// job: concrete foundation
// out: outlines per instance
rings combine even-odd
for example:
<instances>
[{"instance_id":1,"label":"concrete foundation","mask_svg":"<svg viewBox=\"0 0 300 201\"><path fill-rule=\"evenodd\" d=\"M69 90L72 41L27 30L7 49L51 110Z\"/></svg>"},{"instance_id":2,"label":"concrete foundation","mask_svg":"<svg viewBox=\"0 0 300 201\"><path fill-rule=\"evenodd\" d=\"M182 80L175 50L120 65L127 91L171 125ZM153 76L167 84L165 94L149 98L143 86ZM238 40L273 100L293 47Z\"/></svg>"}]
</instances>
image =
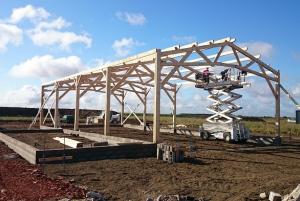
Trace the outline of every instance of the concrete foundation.
<instances>
[{"instance_id":1,"label":"concrete foundation","mask_svg":"<svg viewBox=\"0 0 300 201\"><path fill-rule=\"evenodd\" d=\"M77 134L82 137L101 143L103 142L108 142L108 146L104 143L103 146L91 147L72 148L64 149L54 149L40 150L16 139L4 133L0 133L0 140L4 142L8 146L25 159L31 164L46 163L72 162L95 160L110 159L131 158L154 157L156 156L156 144L140 140L137 140L112 136L107 136L94 133L83 132L65 129L59 129L66 134ZM42 129L34 132L40 132L48 133L54 131L47 128L47 130ZM18 132L8 130L4 132L11 133L16 133ZM31 130L22 130L30 135ZM59 130L55 129L56 133ZM18 133L22 132L20 129Z\"/></svg>"},{"instance_id":2,"label":"concrete foundation","mask_svg":"<svg viewBox=\"0 0 300 201\"><path fill-rule=\"evenodd\" d=\"M15 152L32 164L36 164L36 153L38 150L38 149L20 141L13 138L5 134L0 132L0 140L5 143L8 147L15 151Z\"/></svg>"}]
</instances>

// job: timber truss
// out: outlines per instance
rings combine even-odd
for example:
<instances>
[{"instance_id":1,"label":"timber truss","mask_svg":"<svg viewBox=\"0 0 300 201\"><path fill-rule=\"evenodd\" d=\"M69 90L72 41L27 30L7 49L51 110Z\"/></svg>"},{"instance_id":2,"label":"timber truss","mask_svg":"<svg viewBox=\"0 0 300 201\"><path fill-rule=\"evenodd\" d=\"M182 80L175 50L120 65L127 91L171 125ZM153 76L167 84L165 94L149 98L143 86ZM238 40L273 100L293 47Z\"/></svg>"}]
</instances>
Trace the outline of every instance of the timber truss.
<instances>
[{"instance_id":1,"label":"timber truss","mask_svg":"<svg viewBox=\"0 0 300 201\"><path fill-rule=\"evenodd\" d=\"M75 91L74 129L78 130L79 119L80 98L90 91L105 93L105 116L109 118L111 97L115 97L121 105L121 116L124 115L125 92L135 94L144 106L144 114L143 123L145 126L147 95L149 90L153 90L154 97L153 104L153 142L159 142L160 122L160 101L161 91L164 91L174 105L173 112L173 126L176 130L176 95L178 91L178 85L189 83L198 83L194 78L196 73L201 72L204 68L208 68L212 71L218 72L228 68L246 72L250 75L259 76L266 80L275 98L276 102L277 132L279 136L280 100L280 73L259 59L260 55L253 55L247 52L247 47L239 47L233 38L226 38L219 40L213 40L202 43L197 42L182 46L178 45L165 49L155 49L115 62L93 69L79 73L43 84L41 90L41 102L40 109L35 120L40 119L40 127L44 122L44 109L51 96L54 100L53 105L55 109L55 113L53 119L54 123L54 127L59 127L59 102L67 94L72 91ZM110 119L106 118L104 122L104 134L109 135Z\"/></svg>"}]
</instances>

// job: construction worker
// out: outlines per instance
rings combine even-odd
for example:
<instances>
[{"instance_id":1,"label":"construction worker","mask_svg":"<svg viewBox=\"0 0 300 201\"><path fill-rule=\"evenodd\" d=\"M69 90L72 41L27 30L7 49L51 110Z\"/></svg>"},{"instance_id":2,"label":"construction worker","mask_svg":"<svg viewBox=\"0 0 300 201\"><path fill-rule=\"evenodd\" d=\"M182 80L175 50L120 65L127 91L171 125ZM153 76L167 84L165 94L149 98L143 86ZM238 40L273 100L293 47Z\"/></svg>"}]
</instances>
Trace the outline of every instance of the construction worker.
<instances>
[{"instance_id":1,"label":"construction worker","mask_svg":"<svg viewBox=\"0 0 300 201\"><path fill-rule=\"evenodd\" d=\"M210 76L209 68L206 68L203 72L203 78L205 83L209 83L209 74Z\"/></svg>"},{"instance_id":2,"label":"construction worker","mask_svg":"<svg viewBox=\"0 0 300 201\"><path fill-rule=\"evenodd\" d=\"M242 71L241 73L244 79L244 83L245 82L245 78L247 75L247 71Z\"/></svg>"},{"instance_id":3,"label":"construction worker","mask_svg":"<svg viewBox=\"0 0 300 201\"><path fill-rule=\"evenodd\" d=\"M228 72L228 69L224 69L226 70L221 71L221 78L223 82L224 80L227 81L226 77L228 76L226 76Z\"/></svg>"}]
</instances>

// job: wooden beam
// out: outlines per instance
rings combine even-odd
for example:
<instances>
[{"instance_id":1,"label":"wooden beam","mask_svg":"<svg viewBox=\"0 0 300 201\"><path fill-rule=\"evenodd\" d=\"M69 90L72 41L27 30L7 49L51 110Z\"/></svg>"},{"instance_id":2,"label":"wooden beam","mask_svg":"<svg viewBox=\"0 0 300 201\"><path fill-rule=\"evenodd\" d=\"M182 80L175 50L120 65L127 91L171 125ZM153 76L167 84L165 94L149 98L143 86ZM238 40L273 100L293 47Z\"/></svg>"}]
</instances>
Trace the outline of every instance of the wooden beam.
<instances>
[{"instance_id":1,"label":"wooden beam","mask_svg":"<svg viewBox=\"0 0 300 201\"><path fill-rule=\"evenodd\" d=\"M281 125L280 120L280 72L279 69L277 73L278 77L278 81L276 85L276 90L277 96L275 97L276 99L276 112L275 116L276 120L276 137L280 138Z\"/></svg>"},{"instance_id":2,"label":"wooden beam","mask_svg":"<svg viewBox=\"0 0 300 201\"><path fill-rule=\"evenodd\" d=\"M154 80L155 84L154 91L154 102L153 129L153 143L157 143L159 142L160 128L160 103L161 85L161 50L159 49L156 50L155 67Z\"/></svg>"},{"instance_id":3,"label":"wooden beam","mask_svg":"<svg viewBox=\"0 0 300 201\"><path fill-rule=\"evenodd\" d=\"M78 76L75 80L75 103L74 120L74 129L75 131L79 130L79 125L80 115L79 110L80 112L80 83L81 85L80 80L80 76Z\"/></svg>"},{"instance_id":4,"label":"wooden beam","mask_svg":"<svg viewBox=\"0 0 300 201\"><path fill-rule=\"evenodd\" d=\"M124 91L122 91L121 100L121 125L123 125L124 116L125 112L125 97L126 93L125 95Z\"/></svg>"},{"instance_id":5,"label":"wooden beam","mask_svg":"<svg viewBox=\"0 0 300 201\"><path fill-rule=\"evenodd\" d=\"M177 87L174 87L173 96L173 102L172 100L173 106L173 113L172 111L173 119L173 133L176 134L177 132L176 126L177 128L176 121L176 116L177 110L176 112L177 106L177 93L179 89L179 87L177 91Z\"/></svg>"},{"instance_id":6,"label":"wooden beam","mask_svg":"<svg viewBox=\"0 0 300 201\"><path fill-rule=\"evenodd\" d=\"M45 92L44 93L44 88L42 85L41 89L40 100L41 100L40 105L40 113L39 124L40 128L43 124L44 114L44 110L43 112L44 108L43 109L44 105L44 100L45 102L44 98Z\"/></svg>"},{"instance_id":7,"label":"wooden beam","mask_svg":"<svg viewBox=\"0 0 300 201\"><path fill-rule=\"evenodd\" d=\"M238 51L242 54L248 57L252 60L256 62L258 64L263 66L268 70L272 72L273 74L278 75L278 72L270 66L266 64L260 60L256 58L252 55L246 51L244 51L244 50L233 43L230 43L229 46Z\"/></svg>"},{"instance_id":8,"label":"wooden beam","mask_svg":"<svg viewBox=\"0 0 300 201\"><path fill-rule=\"evenodd\" d=\"M104 129L104 135L109 135L110 131L110 108L111 90L111 77L110 68L107 68L106 71L106 84L105 93L106 91L105 98L105 112Z\"/></svg>"},{"instance_id":9,"label":"wooden beam","mask_svg":"<svg viewBox=\"0 0 300 201\"><path fill-rule=\"evenodd\" d=\"M279 80L275 77L271 77L267 75L266 77L264 74L263 74L254 70L252 70L248 68L242 67L237 65L224 63L225 62L216 62L217 67L218 66L222 66L226 67L235 68L239 69L239 70L248 72L263 78L266 78L273 81L277 82Z\"/></svg>"},{"instance_id":10,"label":"wooden beam","mask_svg":"<svg viewBox=\"0 0 300 201\"><path fill-rule=\"evenodd\" d=\"M59 87L58 85L54 86L56 87L55 90L55 105L54 120L54 128L59 128L60 119L59 110Z\"/></svg>"},{"instance_id":11,"label":"wooden beam","mask_svg":"<svg viewBox=\"0 0 300 201\"><path fill-rule=\"evenodd\" d=\"M144 132L146 131L146 127L147 121L146 123L147 108L147 96L150 90L148 91L145 87L144 97L143 106L144 104L143 113L143 122Z\"/></svg>"}]
</instances>

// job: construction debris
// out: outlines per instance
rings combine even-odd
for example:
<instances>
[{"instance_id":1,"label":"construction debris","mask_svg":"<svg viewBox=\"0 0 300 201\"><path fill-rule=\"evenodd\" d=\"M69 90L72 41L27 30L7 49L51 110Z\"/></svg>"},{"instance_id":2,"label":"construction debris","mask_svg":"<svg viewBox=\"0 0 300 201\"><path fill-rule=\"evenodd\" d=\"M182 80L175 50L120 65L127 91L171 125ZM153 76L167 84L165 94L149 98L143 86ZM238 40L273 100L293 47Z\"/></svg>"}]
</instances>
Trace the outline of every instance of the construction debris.
<instances>
[{"instance_id":1,"label":"construction debris","mask_svg":"<svg viewBox=\"0 0 300 201\"><path fill-rule=\"evenodd\" d=\"M260 193L259 197L262 199L266 199L267 198L267 194L264 192L262 193Z\"/></svg>"},{"instance_id":2,"label":"construction debris","mask_svg":"<svg viewBox=\"0 0 300 201\"><path fill-rule=\"evenodd\" d=\"M182 147L178 146L174 146L168 145L162 143L157 145L157 159L160 160L167 161L165 162L171 163L182 162L184 159L184 151Z\"/></svg>"},{"instance_id":3,"label":"construction debris","mask_svg":"<svg viewBox=\"0 0 300 201\"><path fill-rule=\"evenodd\" d=\"M200 198L196 198L192 196L175 195L160 195L155 199L151 198L147 198L146 201L155 201L153 200L158 201L207 201L210 199Z\"/></svg>"},{"instance_id":4,"label":"construction debris","mask_svg":"<svg viewBox=\"0 0 300 201\"><path fill-rule=\"evenodd\" d=\"M269 195L269 201L282 201L281 195L278 193L274 193L276 192L271 191Z\"/></svg>"},{"instance_id":5,"label":"construction debris","mask_svg":"<svg viewBox=\"0 0 300 201\"><path fill-rule=\"evenodd\" d=\"M300 184L298 184L298 185L290 194L286 195L283 197L283 201L300 201Z\"/></svg>"},{"instance_id":6,"label":"construction debris","mask_svg":"<svg viewBox=\"0 0 300 201\"><path fill-rule=\"evenodd\" d=\"M83 147L83 143L79 141L64 137L54 137L53 139L60 142L61 144L65 144L67 146L74 148Z\"/></svg>"},{"instance_id":7,"label":"construction debris","mask_svg":"<svg viewBox=\"0 0 300 201\"><path fill-rule=\"evenodd\" d=\"M98 201L105 201L105 200L104 196L97 192L91 191L90 191L86 193L86 196L87 200Z\"/></svg>"}]
</instances>

